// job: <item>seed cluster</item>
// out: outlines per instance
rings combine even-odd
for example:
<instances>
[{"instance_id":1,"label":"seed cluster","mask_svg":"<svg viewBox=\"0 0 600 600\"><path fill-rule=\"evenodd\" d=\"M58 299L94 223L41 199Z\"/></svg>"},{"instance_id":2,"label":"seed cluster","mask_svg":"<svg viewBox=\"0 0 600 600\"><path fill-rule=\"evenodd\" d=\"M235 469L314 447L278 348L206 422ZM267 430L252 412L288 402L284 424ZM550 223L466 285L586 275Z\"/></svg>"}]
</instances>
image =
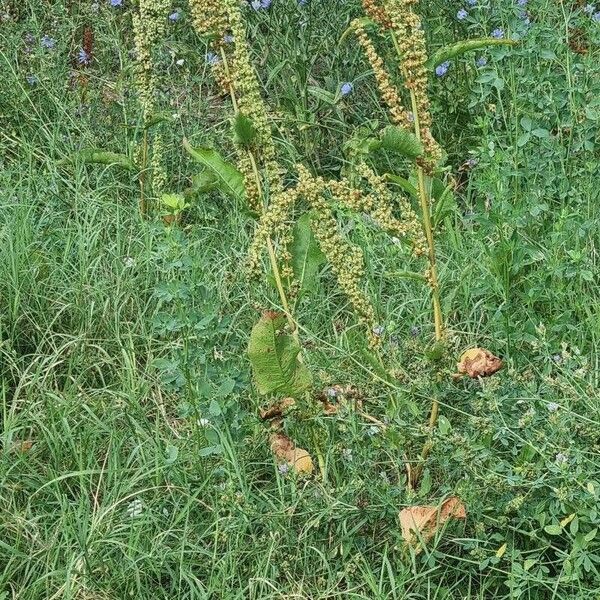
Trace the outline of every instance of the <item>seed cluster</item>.
<instances>
[{"instance_id":1,"label":"seed cluster","mask_svg":"<svg viewBox=\"0 0 600 600\"><path fill-rule=\"evenodd\" d=\"M401 56L401 68L405 81L405 87L414 94L417 115L419 126L419 133L427 154L434 160L438 159L440 155L440 150L431 132L432 122L427 88L428 82L428 76L426 67L427 57L425 37L420 18L415 10L419 0L383 0L383 5L390 20L392 29L396 36Z\"/></svg>"},{"instance_id":2,"label":"seed cluster","mask_svg":"<svg viewBox=\"0 0 600 600\"><path fill-rule=\"evenodd\" d=\"M298 168L299 176L298 187L312 208L312 221L314 234L320 246L335 274L339 285L350 301L361 323L367 327L370 348L380 345L380 337L374 334L376 327L375 312L367 297L360 287L360 283L364 273L363 249L349 243L339 231L338 225L330 205L324 197L324 192L329 185L320 177L313 177L301 164Z\"/></svg>"},{"instance_id":3,"label":"seed cluster","mask_svg":"<svg viewBox=\"0 0 600 600\"><path fill-rule=\"evenodd\" d=\"M143 114L144 124L146 127L156 112L156 97L160 84L160 80L156 67L154 52L158 42L166 33L166 19L170 3L169 0L139 0L139 6L138 11L133 13L133 25L135 50L137 62L136 79L137 89ZM151 162L152 184L155 193L159 193L164 187L166 182L166 172L163 162L164 144L161 133L155 133L153 137Z\"/></svg>"},{"instance_id":4,"label":"seed cluster","mask_svg":"<svg viewBox=\"0 0 600 600\"><path fill-rule=\"evenodd\" d=\"M403 106L398 93L395 87L392 83L381 58L378 54L372 42L365 31L364 26L359 19L355 19L352 24L353 29L369 63L373 71L381 97L387 106L390 112L392 122L401 126L412 126L410 113Z\"/></svg>"},{"instance_id":5,"label":"seed cluster","mask_svg":"<svg viewBox=\"0 0 600 600\"><path fill-rule=\"evenodd\" d=\"M265 202L263 192L267 189L272 200L282 193L283 187L276 158L276 152L269 124L267 108L261 94L261 87L252 63L246 38L246 33L241 13L241 4L236 0L191 0L195 29L202 35L210 34L214 37L211 45L213 50L209 60L216 80L232 97L235 111L249 120L254 130L254 137L251 143L236 143L238 168L244 177L247 202L252 209L259 213L263 211Z\"/></svg>"}]
</instances>

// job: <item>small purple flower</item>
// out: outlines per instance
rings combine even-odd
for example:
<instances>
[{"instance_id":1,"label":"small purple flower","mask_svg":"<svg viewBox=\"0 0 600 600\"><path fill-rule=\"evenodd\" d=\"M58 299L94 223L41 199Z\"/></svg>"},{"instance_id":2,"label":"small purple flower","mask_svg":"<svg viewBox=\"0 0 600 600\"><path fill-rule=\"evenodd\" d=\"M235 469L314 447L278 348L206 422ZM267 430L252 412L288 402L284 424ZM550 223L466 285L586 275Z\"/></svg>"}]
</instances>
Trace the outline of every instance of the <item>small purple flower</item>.
<instances>
[{"instance_id":1,"label":"small purple flower","mask_svg":"<svg viewBox=\"0 0 600 600\"><path fill-rule=\"evenodd\" d=\"M376 337L380 337L384 332L384 326L378 325L380 326L375 326L372 328L372 332Z\"/></svg>"},{"instance_id":2,"label":"small purple flower","mask_svg":"<svg viewBox=\"0 0 600 600\"><path fill-rule=\"evenodd\" d=\"M556 354L552 356L552 360L556 363L561 363L562 361L562 355L560 354Z\"/></svg>"},{"instance_id":3,"label":"small purple flower","mask_svg":"<svg viewBox=\"0 0 600 600\"><path fill-rule=\"evenodd\" d=\"M234 36L230 34L226 34L223 38L224 43L229 44L233 43L234 41Z\"/></svg>"},{"instance_id":4,"label":"small purple flower","mask_svg":"<svg viewBox=\"0 0 600 600\"><path fill-rule=\"evenodd\" d=\"M491 37L495 38L496 39L500 39L504 38L504 30L500 28L495 28L491 33Z\"/></svg>"},{"instance_id":5,"label":"small purple flower","mask_svg":"<svg viewBox=\"0 0 600 600\"><path fill-rule=\"evenodd\" d=\"M467 4L470 6L475 6L477 4L477 0L467 0Z\"/></svg>"},{"instance_id":6,"label":"small purple flower","mask_svg":"<svg viewBox=\"0 0 600 600\"><path fill-rule=\"evenodd\" d=\"M30 74L32 75L28 75L26 78L27 81L30 86L35 86L39 81L38 77L36 75Z\"/></svg>"},{"instance_id":7,"label":"small purple flower","mask_svg":"<svg viewBox=\"0 0 600 600\"><path fill-rule=\"evenodd\" d=\"M445 76L448 71L450 67L450 61L445 61L436 67L435 72L438 77L442 77Z\"/></svg>"},{"instance_id":8,"label":"small purple flower","mask_svg":"<svg viewBox=\"0 0 600 600\"><path fill-rule=\"evenodd\" d=\"M461 21L467 18L468 17L468 13L465 9L461 9L457 12L456 17L457 19Z\"/></svg>"},{"instance_id":9,"label":"small purple flower","mask_svg":"<svg viewBox=\"0 0 600 600\"><path fill-rule=\"evenodd\" d=\"M56 40L48 35L44 35L41 39L41 44L43 48L50 50L54 49L56 44Z\"/></svg>"},{"instance_id":10,"label":"small purple flower","mask_svg":"<svg viewBox=\"0 0 600 600\"><path fill-rule=\"evenodd\" d=\"M527 5L528 1L529 0L517 0L517 4L520 6L524 6Z\"/></svg>"},{"instance_id":11,"label":"small purple flower","mask_svg":"<svg viewBox=\"0 0 600 600\"><path fill-rule=\"evenodd\" d=\"M215 66L219 64L220 60L219 56L216 53L212 52L208 52L206 55L206 63L211 66Z\"/></svg>"},{"instance_id":12,"label":"small purple flower","mask_svg":"<svg viewBox=\"0 0 600 600\"><path fill-rule=\"evenodd\" d=\"M330 398L336 398L338 395L338 390L335 388L331 387L327 389L327 396Z\"/></svg>"},{"instance_id":13,"label":"small purple flower","mask_svg":"<svg viewBox=\"0 0 600 600\"><path fill-rule=\"evenodd\" d=\"M110 5L113 7L119 7L123 5L123 0L110 0Z\"/></svg>"},{"instance_id":14,"label":"small purple flower","mask_svg":"<svg viewBox=\"0 0 600 600\"><path fill-rule=\"evenodd\" d=\"M252 8L256 11L258 11L262 9L268 9L271 5L271 0L252 0L251 4Z\"/></svg>"},{"instance_id":15,"label":"small purple flower","mask_svg":"<svg viewBox=\"0 0 600 600\"><path fill-rule=\"evenodd\" d=\"M596 12L592 15L592 20L596 22L600 22L600 11Z\"/></svg>"},{"instance_id":16,"label":"small purple flower","mask_svg":"<svg viewBox=\"0 0 600 600\"><path fill-rule=\"evenodd\" d=\"M416 326L412 326L410 332L411 336L414 338L418 337L420 333L420 328Z\"/></svg>"},{"instance_id":17,"label":"small purple flower","mask_svg":"<svg viewBox=\"0 0 600 600\"><path fill-rule=\"evenodd\" d=\"M591 4L587 4L584 8L584 12L587 14L591 15L593 14L595 10L595 6Z\"/></svg>"},{"instance_id":18,"label":"small purple flower","mask_svg":"<svg viewBox=\"0 0 600 600\"><path fill-rule=\"evenodd\" d=\"M476 65L479 67L485 67L487 64L487 58L483 56L480 56L476 61Z\"/></svg>"},{"instance_id":19,"label":"small purple flower","mask_svg":"<svg viewBox=\"0 0 600 600\"><path fill-rule=\"evenodd\" d=\"M287 463L283 463L278 466L278 470L281 475L286 475L289 471L289 464Z\"/></svg>"},{"instance_id":20,"label":"small purple flower","mask_svg":"<svg viewBox=\"0 0 600 600\"><path fill-rule=\"evenodd\" d=\"M84 66L88 66L91 62L91 55L84 48L80 48L77 59L78 64Z\"/></svg>"},{"instance_id":21,"label":"small purple flower","mask_svg":"<svg viewBox=\"0 0 600 600\"><path fill-rule=\"evenodd\" d=\"M181 13L177 10L173 12L168 17L171 22L175 22L179 20L181 15Z\"/></svg>"},{"instance_id":22,"label":"small purple flower","mask_svg":"<svg viewBox=\"0 0 600 600\"><path fill-rule=\"evenodd\" d=\"M353 84L350 82L346 82L342 84L340 88L340 92L343 97L347 96L353 92L354 88Z\"/></svg>"},{"instance_id":23,"label":"small purple flower","mask_svg":"<svg viewBox=\"0 0 600 600\"><path fill-rule=\"evenodd\" d=\"M549 412L556 412L560 407L560 405L558 403L554 402L550 402L547 404L547 408Z\"/></svg>"}]
</instances>

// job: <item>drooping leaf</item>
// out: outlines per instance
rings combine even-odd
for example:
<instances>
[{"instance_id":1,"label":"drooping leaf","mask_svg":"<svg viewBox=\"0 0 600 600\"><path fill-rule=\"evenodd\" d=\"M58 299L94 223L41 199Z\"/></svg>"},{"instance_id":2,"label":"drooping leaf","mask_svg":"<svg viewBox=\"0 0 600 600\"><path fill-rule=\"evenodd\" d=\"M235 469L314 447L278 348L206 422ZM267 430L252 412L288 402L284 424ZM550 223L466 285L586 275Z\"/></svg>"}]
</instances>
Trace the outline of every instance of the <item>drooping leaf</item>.
<instances>
[{"instance_id":1,"label":"drooping leaf","mask_svg":"<svg viewBox=\"0 0 600 600\"><path fill-rule=\"evenodd\" d=\"M399 186L400 187L414 198L418 199L419 197L417 189L413 184L403 177L387 173L386 177L389 181Z\"/></svg>"},{"instance_id":2,"label":"drooping leaf","mask_svg":"<svg viewBox=\"0 0 600 600\"><path fill-rule=\"evenodd\" d=\"M270 438L271 448L279 463L289 465L298 475L308 475L312 473L313 469L313 463L312 459L307 451L296 446L294 442L288 437L281 433L273 433Z\"/></svg>"},{"instance_id":3,"label":"drooping leaf","mask_svg":"<svg viewBox=\"0 0 600 600\"><path fill-rule=\"evenodd\" d=\"M126 154L117 153L95 149L82 150L59 162L61 164L71 163L80 160L87 164L101 164L118 166L127 170L137 172L138 168L132 160Z\"/></svg>"},{"instance_id":4,"label":"drooping leaf","mask_svg":"<svg viewBox=\"0 0 600 600\"><path fill-rule=\"evenodd\" d=\"M248 354L253 370L254 378L258 392L262 394L277 394L297 398L312 385L312 377L310 371L298 358L300 346L293 336L285 332L286 318L280 313L266 311L253 328L250 337L248 348Z\"/></svg>"},{"instance_id":5,"label":"drooping leaf","mask_svg":"<svg viewBox=\"0 0 600 600\"><path fill-rule=\"evenodd\" d=\"M189 155L214 174L217 188L224 194L234 199L243 200L245 196L245 190L242 174L230 163L224 160L220 154L215 149L201 147L193 148L190 144L188 140L184 138L183 145Z\"/></svg>"},{"instance_id":6,"label":"drooping leaf","mask_svg":"<svg viewBox=\"0 0 600 600\"><path fill-rule=\"evenodd\" d=\"M233 119L233 125L234 141L242 147L247 147L251 145L256 138L257 131L251 119L245 115L238 112Z\"/></svg>"},{"instance_id":7,"label":"drooping leaf","mask_svg":"<svg viewBox=\"0 0 600 600\"><path fill-rule=\"evenodd\" d=\"M475 50L486 47L506 45L511 46L517 45L518 41L507 39L499 39L491 38L480 38L462 41L454 44L443 47L436 51L429 59L426 64L427 68L434 69L444 62L461 55L469 51Z\"/></svg>"},{"instance_id":8,"label":"drooping leaf","mask_svg":"<svg viewBox=\"0 0 600 600\"><path fill-rule=\"evenodd\" d=\"M405 156L410 159L414 159L422 155L424 151L422 144L413 133L402 127L392 125L385 128L381 135L381 147L386 150Z\"/></svg>"},{"instance_id":9,"label":"drooping leaf","mask_svg":"<svg viewBox=\"0 0 600 600\"><path fill-rule=\"evenodd\" d=\"M317 275L320 265L325 261L325 257L320 248L315 238L310 225L311 218L309 213L304 213L298 220L294 228L292 244L290 249L292 258L292 266L295 278L300 286L299 294L306 292L311 292L315 290L317 283Z\"/></svg>"}]
</instances>

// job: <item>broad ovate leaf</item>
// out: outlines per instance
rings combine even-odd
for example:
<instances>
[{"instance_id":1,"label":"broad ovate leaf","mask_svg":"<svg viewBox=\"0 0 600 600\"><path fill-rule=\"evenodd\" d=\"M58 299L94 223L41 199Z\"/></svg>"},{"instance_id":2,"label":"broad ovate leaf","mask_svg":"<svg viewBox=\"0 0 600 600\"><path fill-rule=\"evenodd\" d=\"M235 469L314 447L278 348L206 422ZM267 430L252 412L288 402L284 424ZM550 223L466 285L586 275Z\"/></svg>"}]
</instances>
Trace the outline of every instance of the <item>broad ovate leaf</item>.
<instances>
[{"instance_id":1,"label":"broad ovate leaf","mask_svg":"<svg viewBox=\"0 0 600 600\"><path fill-rule=\"evenodd\" d=\"M233 199L242 200L245 198L245 190L242 174L230 163L223 159L219 152L211 148L201 147L192 147L187 139L183 139L183 146L193 159L198 162L206 169L210 171L214 176L216 187L224 194Z\"/></svg>"},{"instance_id":2,"label":"broad ovate leaf","mask_svg":"<svg viewBox=\"0 0 600 600\"><path fill-rule=\"evenodd\" d=\"M300 287L299 293L310 292L315 290L317 283L317 277L319 268L326 259L320 248L315 238L311 228L311 218L309 213L304 213L297 221L294 228L292 243L290 249L292 260L292 265L294 276Z\"/></svg>"},{"instance_id":3,"label":"broad ovate leaf","mask_svg":"<svg viewBox=\"0 0 600 600\"><path fill-rule=\"evenodd\" d=\"M266 311L253 328L250 337L248 348L248 355L253 369L254 379L258 392L263 395L274 394L296 398L311 387L312 379L309 369L298 358L300 347L296 339L285 330L286 322L285 316L278 312Z\"/></svg>"},{"instance_id":4,"label":"broad ovate leaf","mask_svg":"<svg viewBox=\"0 0 600 600\"><path fill-rule=\"evenodd\" d=\"M402 127L393 125L385 128L381 135L381 147L388 151L405 156L413 160L422 155L424 151L422 144L413 133Z\"/></svg>"},{"instance_id":5,"label":"broad ovate leaf","mask_svg":"<svg viewBox=\"0 0 600 600\"><path fill-rule=\"evenodd\" d=\"M508 39L499 39L488 37L490 38L480 38L462 41L451 45L445 46L436 51L429 59L425 65L430 69L434 69L444 62L461 55L469 51L476 50L482 48L496 46L513 46L519 43L517 41Z\"/></svg>"}]
</instances>

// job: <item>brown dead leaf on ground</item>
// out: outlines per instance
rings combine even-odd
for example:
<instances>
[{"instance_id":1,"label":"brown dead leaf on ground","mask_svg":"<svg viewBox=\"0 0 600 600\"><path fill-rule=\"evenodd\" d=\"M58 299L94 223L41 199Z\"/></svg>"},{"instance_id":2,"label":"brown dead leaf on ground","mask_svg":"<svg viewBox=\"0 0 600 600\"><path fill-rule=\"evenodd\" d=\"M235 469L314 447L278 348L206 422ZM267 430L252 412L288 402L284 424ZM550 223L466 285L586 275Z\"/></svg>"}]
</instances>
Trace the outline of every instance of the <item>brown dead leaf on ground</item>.
<instances>
[{"instance_id":1,"label":"brown dead leaf on ground","mask_svg":"<svg viewBox=\"0 0 600 600\"><path fill-rule=\"evenodd\" d=\"M482 348L473 348L463 353L457 365L459 375L465 374L472 378L491 376L502 368L503 364L502 360L487 350Z\"/></svg>"},{"instance_id":2,"label":"brown dead leaf on ground","mask_svg":"<svg viewBox=\"0 0 600 600\"><path fill-rule=\"evenodd\" d=\"M305 450L296 446L290 438L280 432L271 434L270 439L271 448L277 459L281 463L289 464L291 468L293 468L297 474L303 474L307 475L312 473L313 469L313 462L308 452Z\"/></svg>"},{"instance_id":3,"label":"brown dead leaf on ground","mask_svg":"<svg viewBox=\"0 0 600 600\"><path fill-rule=\"evenodd\" d=\"M261 410L260 415L261 419L265 420L272 419L280 417L291 407L295 405L295 400L289 396L288 398L284 398L278 401L274 404Z\"/></svg>"},{"instance_id":4,"label":"brown dead leaf on ground","mask_svg":"<svg viewBox=\"0 0 600 600\"><path fill-rule=\"evenodd\" d=\"M432 538L439 529L443 526L445 522L452 518L457 519L466 519L466 510L464 505L458 497L450 497L443 502L441 506L418 506L408 507L402 510L399 514L402 536L406 543L415 547L417 553L422 550L421 543L425 543Z\"/></svg>"}]
</instances>

